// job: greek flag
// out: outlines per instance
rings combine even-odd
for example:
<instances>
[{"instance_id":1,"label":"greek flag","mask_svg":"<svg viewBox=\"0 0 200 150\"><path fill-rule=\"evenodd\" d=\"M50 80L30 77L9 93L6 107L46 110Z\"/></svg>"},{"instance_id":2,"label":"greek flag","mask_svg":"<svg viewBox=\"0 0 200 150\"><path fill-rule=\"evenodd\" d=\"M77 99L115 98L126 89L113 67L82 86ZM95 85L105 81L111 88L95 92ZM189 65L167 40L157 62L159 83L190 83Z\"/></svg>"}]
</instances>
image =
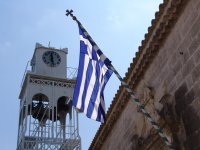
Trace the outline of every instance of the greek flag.
<instances>
[{"instance_id":1,"label":"greek flag","mask_svg":"<svg viewBox=\"0 0 200 150\"><path fill-rule=\"evenodd\" d=\"M80 42L80 50L79 65L78 72L75 89L74 91L73 102L73 106L74 106L81 111L85 113L87 117L103 123L105 120L105 111L106 111L103 92L106 84L112 74L112 70L108 69L108 65L110 65L111 61L107 58L105 56L98 47L81 24L79 24Z\"/></svg>"}]
</instances>

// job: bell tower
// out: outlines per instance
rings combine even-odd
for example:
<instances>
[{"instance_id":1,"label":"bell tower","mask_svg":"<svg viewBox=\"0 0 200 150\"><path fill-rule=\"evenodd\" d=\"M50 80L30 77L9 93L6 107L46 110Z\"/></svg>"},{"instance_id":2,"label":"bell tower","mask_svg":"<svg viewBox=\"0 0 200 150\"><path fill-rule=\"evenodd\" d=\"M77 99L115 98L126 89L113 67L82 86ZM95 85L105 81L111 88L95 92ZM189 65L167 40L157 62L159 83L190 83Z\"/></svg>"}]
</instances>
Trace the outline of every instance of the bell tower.
<instances>
[{"instance_id":1,"label":"bell tower","mask_svg":"<svg viewBox=\"0 0 200 150\"><path fill-rule=\"evenodd\" d=\"M18 133L17 150L75 150L73 149L81 150L81 139L79 135L78 112L72 106L72 98L75 84L76 76L69 78L67 74L68 72L66 60L68 51L66 48L62 49L57 49L50 47L45 47L37 42L36 45L35 50L30 64L31 70L26 69L22 83L21 91L19 96L20 102L19 116ZM70 73L77 71L71 69Z\"/></svg>"}]
</instances>

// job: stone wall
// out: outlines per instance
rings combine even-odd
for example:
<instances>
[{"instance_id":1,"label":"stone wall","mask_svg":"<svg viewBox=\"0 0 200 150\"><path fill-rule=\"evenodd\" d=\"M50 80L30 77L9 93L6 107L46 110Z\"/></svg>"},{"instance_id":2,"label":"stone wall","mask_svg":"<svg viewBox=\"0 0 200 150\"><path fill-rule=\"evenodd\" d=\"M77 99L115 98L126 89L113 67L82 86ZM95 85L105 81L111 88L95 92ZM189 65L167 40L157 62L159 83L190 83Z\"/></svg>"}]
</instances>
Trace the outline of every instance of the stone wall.
<instances>
[{"instance_id":1,"label":"stone wall","mask_svg":"<svg viewBox=\"0 0 200 150\"><path fill-rule=\"evenodd\" d=\"M190 0L173 28L151 64L146 71L144 76L138 85L135 89L137 96L145 105L145 107L155 119L167 134L177 149L190 150L196 150L200 149L200 0ZM131 101L129 101L117 122L115 124L106 140L101 148L103 150L115 150L150 149L154 150L166 149L165 145L152 127L142 114L135 104Z\"/></svg>"}]
</instances>

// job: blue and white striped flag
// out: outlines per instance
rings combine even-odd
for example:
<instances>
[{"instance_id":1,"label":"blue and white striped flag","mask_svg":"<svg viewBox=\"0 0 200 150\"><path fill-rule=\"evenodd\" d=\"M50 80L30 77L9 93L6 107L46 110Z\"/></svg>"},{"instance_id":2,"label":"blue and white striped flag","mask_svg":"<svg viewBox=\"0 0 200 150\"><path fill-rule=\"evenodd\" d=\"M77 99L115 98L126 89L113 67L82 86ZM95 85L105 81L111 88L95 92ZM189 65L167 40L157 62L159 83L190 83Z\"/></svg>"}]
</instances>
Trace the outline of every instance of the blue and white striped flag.
<instances>
[{"instance_id":1,"label":"blue and white striped flag","mask_svg":"<svg viewBox=\"0 0 200 150\"><path fill-rule=\"evenodd\" d=\"M98 47L86 31L82 26L83 25L79 24L80 42L80 54L79 63L78 74L75 87L73 99L73 106L74 106L81 111L85 113L87 117L93 119L97 121L104 122L105 120L105 111L106 111L103 92L106 84L108 80L112 74L112 70L109 69L108 66L111 63L109 59L105 57L105 56Z\"/></svg>"}]
</instances>

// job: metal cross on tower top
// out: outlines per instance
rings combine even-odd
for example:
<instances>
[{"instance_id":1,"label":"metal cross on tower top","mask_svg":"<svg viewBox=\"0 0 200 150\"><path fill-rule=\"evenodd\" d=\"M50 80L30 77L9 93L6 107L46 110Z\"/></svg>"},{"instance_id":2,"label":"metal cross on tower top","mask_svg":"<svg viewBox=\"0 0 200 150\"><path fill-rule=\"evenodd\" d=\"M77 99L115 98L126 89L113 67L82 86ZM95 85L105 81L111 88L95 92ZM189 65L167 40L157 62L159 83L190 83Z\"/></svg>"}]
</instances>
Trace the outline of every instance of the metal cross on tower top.
<instances>
[{"instance_id":1,"label":"metal cross on tower top","mask_svg":"<svg viewBox=\"0 0 200 150\"><path fill-rule=\"evenodd\" d=\"M77 18L72 14L73 12L73 10L66 10L67 13L66 14L68 17L70 15L71 16L73 20L77 21Z\"/></svg>"},{"instance_id":2,"label":"metal cross on tower top","mask_svg":"<svg viewBox=\"0 0 200 150\"><path fill-rule=\"evenodd\" d=\"M67 15L72 15L73 16L72 12L74 11L72 10L66 10L67 14L65 15L69 16Z\"/></svg>"}]
</instances>

